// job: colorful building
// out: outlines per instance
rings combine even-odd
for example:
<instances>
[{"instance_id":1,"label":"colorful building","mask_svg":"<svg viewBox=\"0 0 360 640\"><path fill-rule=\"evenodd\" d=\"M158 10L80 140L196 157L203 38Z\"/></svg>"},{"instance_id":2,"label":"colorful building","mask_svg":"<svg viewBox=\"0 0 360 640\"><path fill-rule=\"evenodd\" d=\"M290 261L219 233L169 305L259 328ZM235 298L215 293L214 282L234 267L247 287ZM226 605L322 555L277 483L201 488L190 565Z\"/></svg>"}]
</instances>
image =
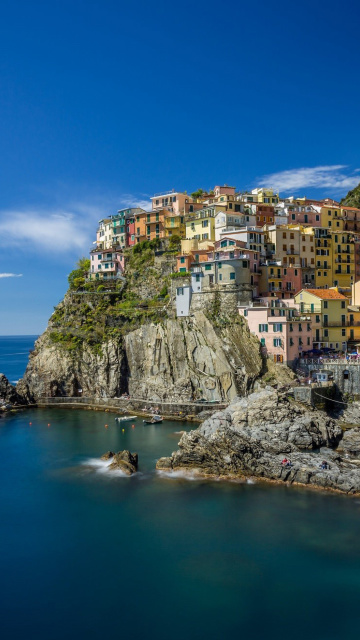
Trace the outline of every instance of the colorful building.
<instances>
[{"instance_id":1,"label":"colorful building","mask_svg":"<svg viewBox=\"0 0 360 640\"><path fill-rule=\"evenodd\" d=\"M303 289L294 296L296 303L300 305L300 312L310 316L312 321L313 336L312 334L313 348L319 349L324 348L328 348L345 351L347 342L347 309L349 301L346 297L335 289Z\"/></svg>"},{"instance_id":2,"label":"colorful building","mask_svg":"<svg viewBox=\"0 0 360 640\"><path fill-rule=\"evenodd\" d=\"M299 312L298 307L293 301L274 301L270 305L266 304L239 306L239 314L246 318L250 331L257 336L261 343L263 354L277 362L293 366L301 353L311 349L312 333L311 318L303 315Z\"/></svg>"}]
</instances>

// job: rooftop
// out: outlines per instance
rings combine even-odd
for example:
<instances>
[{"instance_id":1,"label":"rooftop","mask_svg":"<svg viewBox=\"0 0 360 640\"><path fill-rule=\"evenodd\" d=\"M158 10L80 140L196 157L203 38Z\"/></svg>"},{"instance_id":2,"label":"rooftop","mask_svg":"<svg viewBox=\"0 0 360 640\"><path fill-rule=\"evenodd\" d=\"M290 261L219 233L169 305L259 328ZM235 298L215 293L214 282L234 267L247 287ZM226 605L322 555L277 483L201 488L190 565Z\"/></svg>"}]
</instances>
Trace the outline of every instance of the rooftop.
<instances>
[{"instance_id":1,"label":"rooftop","mask_svg":"<svg viewBox=\"0 0 360 640\"><path fill-rule=\"evenodd\" d=\"M343 295L337 291L330 289L305 289L308 293L312 294L321 299L332 299L347 300L347 298Z\"/></svg>"}]
</instances>

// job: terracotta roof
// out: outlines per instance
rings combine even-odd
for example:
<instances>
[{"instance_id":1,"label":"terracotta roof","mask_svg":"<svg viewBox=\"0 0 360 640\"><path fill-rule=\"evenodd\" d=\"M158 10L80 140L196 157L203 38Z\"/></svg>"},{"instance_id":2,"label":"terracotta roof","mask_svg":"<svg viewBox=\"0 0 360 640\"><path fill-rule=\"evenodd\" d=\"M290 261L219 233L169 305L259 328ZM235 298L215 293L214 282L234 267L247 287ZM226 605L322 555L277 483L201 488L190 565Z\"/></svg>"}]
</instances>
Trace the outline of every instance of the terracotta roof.
<instances>
[{"instance_id":1,"label":"terracotta roof","mask_svg":"<svg viewBox=\"0 0 360 640\"><path fill-rule=\"evenodd\" d=\"M306 291L322 299L337 299L346 300L347 298L343 295L341 294L337 291L329 289L303 289L303 291Z\"/></svg>"}]
</instances>

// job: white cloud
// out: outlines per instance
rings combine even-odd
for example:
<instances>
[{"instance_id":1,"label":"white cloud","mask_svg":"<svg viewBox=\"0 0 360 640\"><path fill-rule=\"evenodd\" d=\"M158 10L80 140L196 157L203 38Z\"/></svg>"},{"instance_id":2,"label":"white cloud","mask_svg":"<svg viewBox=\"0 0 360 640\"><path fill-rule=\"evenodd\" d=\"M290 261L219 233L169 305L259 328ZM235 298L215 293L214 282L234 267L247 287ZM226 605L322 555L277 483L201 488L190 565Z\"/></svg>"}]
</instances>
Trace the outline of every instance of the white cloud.
<instances>
[{"instance_id":1,"label":"white cloud","mask_svg":"<svg viewBox=\"0 0 360 640\"><path fill-rule=\"evenodd\" d=\"M51 207L47 208L43 206L8 210L0 210L0 247L19 247L27 251L36 251L40 249L52 253L65 253L74 251L87 253L96 237L96 231L99 220L114 214L121 208L138 207L149 209L149 201L142 197L125 194L121 196L114 196L110 194L104 197L94 196L88 199L74 200L62 207Z\"/></svg>"},{"instance_id":2,"label":"white cloud","mask_svg":"<svg viewBox=\"0 0 360 640\"><path fill-rule=\"evenodd\" d=\"M347 165L331 165L329 166L306 167L284 171L263 176L260 180L259 185L266 187L272 187L277 191L289 192L307 188L321 188L333 190L347 190L356 186L359 182L359 176L354 174L356 172L346 172Z\"/></svg>"},{"instance_id":3,"label":"white cloud","mask_svg":"<svg viewBox=\"0 0 360 640\"><path fill-rule=\"evenodd\" d=\"M0 278L5 278L18 277L22 277L23 274L5 273L0 273Z\"/></svg>"}]
</instances>

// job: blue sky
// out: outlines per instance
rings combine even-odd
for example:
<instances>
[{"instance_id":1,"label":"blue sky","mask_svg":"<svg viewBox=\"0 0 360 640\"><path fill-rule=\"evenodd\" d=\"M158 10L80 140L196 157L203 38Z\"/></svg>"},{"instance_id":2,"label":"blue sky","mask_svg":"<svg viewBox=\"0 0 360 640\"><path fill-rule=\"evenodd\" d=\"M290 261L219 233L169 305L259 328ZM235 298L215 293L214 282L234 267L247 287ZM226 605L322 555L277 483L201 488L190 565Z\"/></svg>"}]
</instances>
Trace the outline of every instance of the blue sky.
<instances>
[{"instance_id":1,"label":"blue sky","mask_svg":"<svg viewBox=\"0 0 360 640\"><path fill-rule=\"evenodd\" d=\"M359 70L360 59L358 33L360 10L357 1L239 1L127 2L104 0L31 0L2 0L0 10L0 245L0 335L42 333L52 311L67 289L66 277L79 256L87 254L95 233L97 220L132 202L143 203L155 192L167 189L192 190L226 182L246 189L265 183L298 195L339 197L360 181Z\"/></svg>"}]
</instances>

